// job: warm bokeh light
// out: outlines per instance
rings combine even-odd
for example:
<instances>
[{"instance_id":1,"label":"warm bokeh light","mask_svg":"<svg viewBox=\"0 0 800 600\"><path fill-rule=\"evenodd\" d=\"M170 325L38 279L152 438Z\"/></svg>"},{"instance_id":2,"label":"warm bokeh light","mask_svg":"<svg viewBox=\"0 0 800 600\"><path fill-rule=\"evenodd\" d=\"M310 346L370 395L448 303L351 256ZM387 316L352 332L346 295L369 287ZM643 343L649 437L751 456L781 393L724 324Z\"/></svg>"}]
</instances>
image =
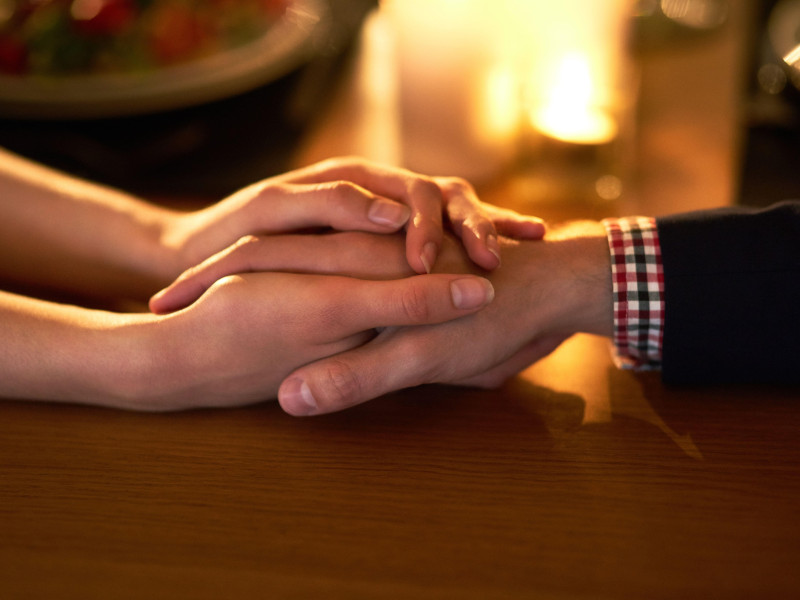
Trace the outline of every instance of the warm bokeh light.
<instances>
[{"instance_id":1,"label":"warm bokeh light","mask_svg":"<svg viewBox=\"0 0 800 600\"><path fill-rule=\"evenodd\" d=\"M482 117L481 122L483 134L487 139L496 138L510 139L518 127L520 107L519 80L509 64L498 64L488 70L482 86L483 105L481 109Z\"/></svg>"},{"instance_id":2,"label":"warm bokeh light","mask_svg":"<svg viewBox=\"0 0 800 600\"><path fill-rule=\"evenodd\" d=\"M789 65L794 66L800 61L800 44L795 47L783 57L784 62Z\"/></svg>"},{"instance_id":3,"label":"warm bokeh light","mask_svg":"<svg viewBox=\"0 0 800 600\"><path fill-rule=\"evenodd\" d=\"M406 166L419 171L455 174L477 181L490 176L511 159L514 151L521 110L518 74L504 55L498 41L503 34L507 0L490 3L485 0L384 0L381 4L394 38L403 143L403 161Z\"/></svg>"},{"instance_id":4,"label":"warm bokeh light","mask_svg":"<svg viewBox=\"0 0 800 600\"><path fill-rule=\"evenodd\" d=\"M588 57L573 51L562 57L560 61L552 67L554 75L549 86L541 91L542 103L530 109L530 119L534 127L546 135L566 142L589 144L601 144L611 141L617 134L617 123L604 107L597 105L601 95L593 78Z\"/></svg>"},{"instance_id":5,"label":"warm bokeh light","mask_svg":"<svg viewBox=\"0 0 800 600\"><path fill-rule=\"evenodd\" d=\"M397 59L405 164L422 171L452 172L477 179L512 161L523 136L532 129L548 137L574 144L607 144L618 136L620 69L628 25L632 14L632 0L561 0L557 3L541 0L382 0L382 5L398 42Z\"/></svg>"}]
</instances>

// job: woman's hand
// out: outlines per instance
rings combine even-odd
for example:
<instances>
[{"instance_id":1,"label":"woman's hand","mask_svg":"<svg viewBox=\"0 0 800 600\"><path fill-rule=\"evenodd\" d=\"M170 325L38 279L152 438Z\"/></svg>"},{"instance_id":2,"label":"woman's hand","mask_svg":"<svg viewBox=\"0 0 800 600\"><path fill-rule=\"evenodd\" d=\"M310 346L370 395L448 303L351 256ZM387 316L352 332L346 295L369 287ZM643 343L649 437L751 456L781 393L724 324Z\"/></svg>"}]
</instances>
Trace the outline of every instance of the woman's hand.
<instances>
[{"instance_id":1,"label":"woman's hand","mask_svg":"<svg viewBox=\"0 0 800 600\"><path fill-rule=\"evenodd\" d=\"M393 233L406 226L406 261L416 273L431 272L441 248L445 218L462 241L471 259L483 269L493 269L500 264L497 234L526 239L542 238L544 226L540 220L480 202L469 184L458 178L431 178L403 169L380 165L356 158L335 158L256 183L209 207L195 212L176 214L168 222L162 238L177 257L177 274L231 245L244 236L306 231L312 229L358 230L376 233Z\"/></svg>"},{"instance_id":2,"label":"woman's hand","mask_svg":"<svg viewBox=\"0 0 800 600\"><path fill-rule=\"evenodd\" d=\"M172 210L119 191L58 172L0 149L0 197L16 200L2 204L0 224L0 275L4 280L72 292L87 297L142 299L171 282L182 272L236 242L243 236L319 230L358 230L384 234L407 228L405 260L417 274L432 266L441 247L443 216L463 239L472 259L487 270L497 266L495 232L517 237L538 237L544 231L541 222L480 203L466 183L459 180L427 177L353 158L333 159L254 184L207 208L191 212Z\"/></svg>"},{"instance_id":3,"label":"woman's hand","mask_svg":"<svg viewBox=\"0 0 800 600\"><path fill-rule=\"evenodd\" d=\"M144 329L149 331L150 370L128 394L121 406L145 410L169 410L201 406L232 406L276 398L280 382L293 370L305 364L360 346L373 337L378 327L433 324L471 314L492 301L493 289L488 280L470 275L426 275L386 281L374 281L336 276L305 275L285 273L250 273L222 278L214 283L199 301L187 308L164 317L153 316Z\"/></svg>"}]
</instances>

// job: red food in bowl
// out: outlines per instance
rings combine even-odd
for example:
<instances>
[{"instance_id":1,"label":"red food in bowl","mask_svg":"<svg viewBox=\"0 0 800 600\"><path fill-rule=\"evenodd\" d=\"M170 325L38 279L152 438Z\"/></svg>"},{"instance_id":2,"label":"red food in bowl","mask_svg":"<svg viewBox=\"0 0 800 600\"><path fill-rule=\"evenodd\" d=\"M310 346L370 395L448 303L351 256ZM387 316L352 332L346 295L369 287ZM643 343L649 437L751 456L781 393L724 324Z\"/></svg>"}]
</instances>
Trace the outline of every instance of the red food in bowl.
<instances>
[{"instance_id":1,"label":"red food in bowl","mask_svg":"<svg viewBox=\"0 0 800 600\"><path fill-rule=\"evenodd\" d=\"M10 0L10 7L0 17L0 72L7 74L55 76L117 72L139 72L187 61L240 46L261 36L283 15L292 0Z\"/></svg>"}]
</instances>

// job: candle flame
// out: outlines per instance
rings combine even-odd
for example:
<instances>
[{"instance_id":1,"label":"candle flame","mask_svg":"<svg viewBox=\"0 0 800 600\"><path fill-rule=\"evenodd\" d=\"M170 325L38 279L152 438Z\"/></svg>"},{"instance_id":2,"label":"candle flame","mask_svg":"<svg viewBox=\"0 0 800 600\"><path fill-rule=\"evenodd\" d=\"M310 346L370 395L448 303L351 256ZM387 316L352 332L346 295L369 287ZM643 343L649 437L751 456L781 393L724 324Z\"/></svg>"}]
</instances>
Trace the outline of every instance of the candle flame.
<instances>
[{"instance_id":1,"label":"candle flame","mask_svg":"<svg viewBox=\"0 0 800 600\"><path fill-rule=\"evenodd\" d=\"M588 58L582 54L576 52L565 55L557 65L552 83L544 92L544 102L531 110L530 117L532 124L543 133L556 139L574 143L597 144L609 142L617 135L617 124L608 112L601 106L598 92L594 84Z\"/></svg>"}]
</instances>

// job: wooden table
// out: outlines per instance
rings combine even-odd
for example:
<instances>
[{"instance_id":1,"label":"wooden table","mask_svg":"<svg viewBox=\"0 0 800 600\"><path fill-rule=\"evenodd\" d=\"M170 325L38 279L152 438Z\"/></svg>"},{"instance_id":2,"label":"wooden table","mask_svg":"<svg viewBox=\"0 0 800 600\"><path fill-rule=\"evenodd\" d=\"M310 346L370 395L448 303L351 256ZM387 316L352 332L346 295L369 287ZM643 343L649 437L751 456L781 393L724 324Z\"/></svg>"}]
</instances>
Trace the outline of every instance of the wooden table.
<instances>
[{"instance_id":1,"label":"wooden table","mask_svg":"<svg viewBox=\"0 0 800 600\"><path fill-rule=\"evenodd\" d=\"M135 598L478 598L790 598L800 593L800 441L800 405L796 389L746 388L668 389L655 373L635 375L613 367L605 340L579 335L497 392L429 387L396 393L347 412L314 419L291 419L272 402L247 408L154 415L54 404L0 402L0 598L116 599ZM730 202L735 187L738 36L734 26L711 38L652 55L643 62L637 191L615 206L541 207L557 216L640 209L654 213ZM340 126L344 100L323 121L297 161L309 161L327 148L353 152L353 138L332 135ZM516 189L497 181L485 190ZM722 57L725 68L707 73Z\"/></svg>"}]
</instances>

